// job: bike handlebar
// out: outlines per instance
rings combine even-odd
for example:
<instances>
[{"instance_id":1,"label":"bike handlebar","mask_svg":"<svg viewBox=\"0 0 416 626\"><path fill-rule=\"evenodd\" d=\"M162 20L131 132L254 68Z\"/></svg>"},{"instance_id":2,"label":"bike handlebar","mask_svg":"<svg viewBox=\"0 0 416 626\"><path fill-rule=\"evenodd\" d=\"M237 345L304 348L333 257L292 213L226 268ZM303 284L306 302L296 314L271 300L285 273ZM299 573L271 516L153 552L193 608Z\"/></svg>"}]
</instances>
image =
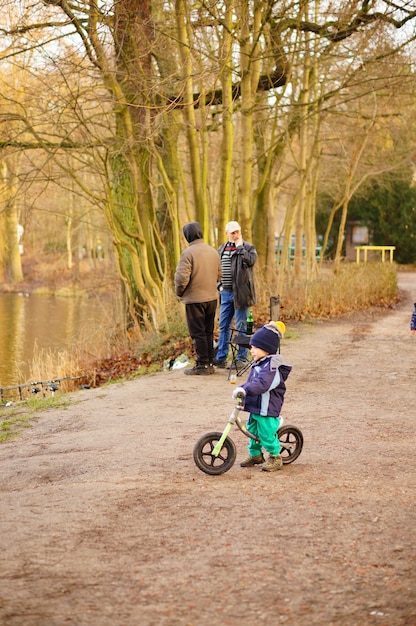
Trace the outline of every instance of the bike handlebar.
<instances>
[{"instance_id":1,"label":"bike handlebar","mask_svg":"<svg viewBox=\"0 0 416 626\"><path fill-rule=\"evenodd\" d=\"M245 398L246 394L245 390L242 387L238 387L233 391L232 396L235 399L241 400Z\"/></svg>"}]
</instances>

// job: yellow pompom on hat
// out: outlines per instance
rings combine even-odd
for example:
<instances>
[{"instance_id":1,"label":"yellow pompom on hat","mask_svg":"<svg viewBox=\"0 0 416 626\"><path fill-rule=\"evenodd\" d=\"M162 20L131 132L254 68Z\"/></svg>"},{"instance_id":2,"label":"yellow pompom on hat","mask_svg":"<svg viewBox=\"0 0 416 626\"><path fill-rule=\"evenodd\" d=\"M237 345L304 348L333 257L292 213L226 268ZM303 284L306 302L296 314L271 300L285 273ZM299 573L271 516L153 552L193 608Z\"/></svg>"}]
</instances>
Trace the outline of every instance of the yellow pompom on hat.
<instances>
[{"instance_id":1,"label":"yellow pompom on hat","mask_svg":"<svg viewBox=\"0 0 416 626\"><path fill-rule=\"evenodd\" d=\"M276 326L283 336L286 331L286 327L284 323L285 322L278 320L280 321L271 321L270 324L274 324Z\"/></svg>"},{"instance_id":2,"label":"yellow pompom on hat","mask_svg":"<svg viewBox=\"0 0 416 626\"><path fill-rule=\"evenodd\" d=\"M285 326L282 322L273 322L273 321L266 324L252 335L250 339L250 346L255 346L270 354L275 354L279 351L280 345L280 341L283 337Z\"/></svg>"}]
</instances>

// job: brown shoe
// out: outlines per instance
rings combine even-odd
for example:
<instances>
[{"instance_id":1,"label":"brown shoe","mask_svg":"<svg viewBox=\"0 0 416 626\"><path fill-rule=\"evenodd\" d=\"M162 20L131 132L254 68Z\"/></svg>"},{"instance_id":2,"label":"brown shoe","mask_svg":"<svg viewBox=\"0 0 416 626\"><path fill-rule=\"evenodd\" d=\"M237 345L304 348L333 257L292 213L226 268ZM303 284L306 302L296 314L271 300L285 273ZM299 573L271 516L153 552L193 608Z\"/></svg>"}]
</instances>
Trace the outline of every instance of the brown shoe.
<instances>
[{"instance_id":1,"label":"brown shoe","mask_svg":"<svg viewBox=\"0 0 416 626\"><path fill-rule=\"evenodd\" d=\"M259 454L261 455L254 456L250 456L244 461L240 463L241 468L242 467L250 467L264 463L265 461L263 454Z\"/></svg>"},{"instance_id":2,"label":"brown shoe","mask_svg":"<svg viewBox=\"0 0 416 626\"><path fill-rule=\"evenodd\" d=\"M281 456L280 455L274 456L276 455L270 455L266 463L262 468L262 471L266 471L271 472L279 470L283 468L283 461Z\"/></svg>"}]
</instances>

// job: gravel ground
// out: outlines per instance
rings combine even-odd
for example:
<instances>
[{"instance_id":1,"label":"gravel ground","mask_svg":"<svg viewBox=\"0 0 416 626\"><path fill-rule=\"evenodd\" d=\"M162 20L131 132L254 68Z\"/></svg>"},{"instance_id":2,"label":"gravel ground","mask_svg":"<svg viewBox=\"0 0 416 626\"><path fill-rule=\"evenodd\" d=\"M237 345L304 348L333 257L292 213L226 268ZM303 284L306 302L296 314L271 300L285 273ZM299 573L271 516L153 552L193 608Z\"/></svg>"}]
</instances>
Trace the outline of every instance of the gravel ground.
<instances>
[{"instance_id":1,"label":"gravel ground","mask_svg":"<svg viewBox=\"0 0 416 626\"><path fill-rule=\"evenodd\" d=\"M416 626L416 483L415 430L416 337L409 334L409 320L416 293L416 274L400 273L401 303L394 309L355 314L338 320L291 325L281 353L292 367L283 415L302 430L305 442L300 458L280 472L268 474L258 468L242 469L238 464L247 454L247 439L236 429L230 434L237 447L237 463L223 476L207 476L194 465L192 454L194 443L205 432L223 429L233 406L230 385L223 370L210 377L187 377L179 370L72 394L70 407L45 411L17 440L0 445L1 481L1 550L0 623L5 626L185 626L279 624L302 626Z\"/></svg>"}]
</instances>

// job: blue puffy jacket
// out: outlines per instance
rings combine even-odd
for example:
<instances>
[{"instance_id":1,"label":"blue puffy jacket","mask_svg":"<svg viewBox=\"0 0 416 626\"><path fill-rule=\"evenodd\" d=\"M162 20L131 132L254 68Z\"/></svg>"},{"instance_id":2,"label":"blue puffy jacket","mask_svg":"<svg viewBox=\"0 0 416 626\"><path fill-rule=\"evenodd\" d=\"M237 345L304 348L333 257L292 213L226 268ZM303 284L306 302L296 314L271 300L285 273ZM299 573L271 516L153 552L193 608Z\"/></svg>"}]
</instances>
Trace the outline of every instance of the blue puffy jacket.
<instances>
[{"instance_id":1,"label":"blue puffy jacket","mask_svg":"<svg viewBox=\"0 0 416 626\"><path fill-rule=\"evenodd\" d=\"M414 331L415 329L416 331L416 302L414 305L414 309L411 316L410 326L410 330Z\"/></svg>"},{"instance_id":2,"label":"blue puffy jacket","mask_svg":"<svg viewBox=\"0 0 416 626\"><path fill-rule=\"evenodd\" d=\"M284 363L280 354L266 356L253 363L246 383L242 385L246 393L244 410L258 415L267 416L279 417L281 409L283 404L286 387L285 382L291 370L291 366Z\"/></svg>"}]
</instances>

